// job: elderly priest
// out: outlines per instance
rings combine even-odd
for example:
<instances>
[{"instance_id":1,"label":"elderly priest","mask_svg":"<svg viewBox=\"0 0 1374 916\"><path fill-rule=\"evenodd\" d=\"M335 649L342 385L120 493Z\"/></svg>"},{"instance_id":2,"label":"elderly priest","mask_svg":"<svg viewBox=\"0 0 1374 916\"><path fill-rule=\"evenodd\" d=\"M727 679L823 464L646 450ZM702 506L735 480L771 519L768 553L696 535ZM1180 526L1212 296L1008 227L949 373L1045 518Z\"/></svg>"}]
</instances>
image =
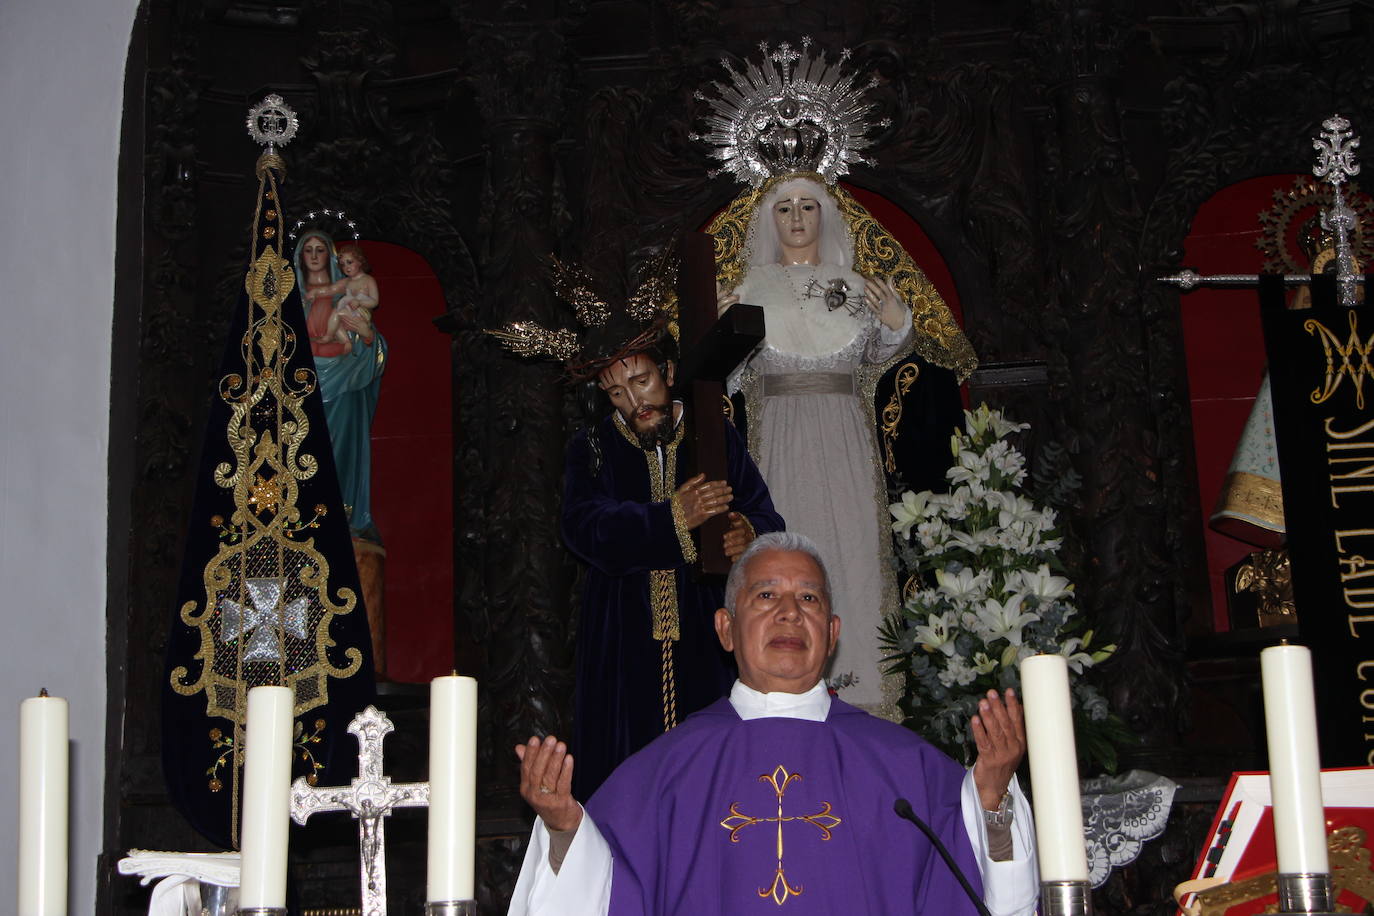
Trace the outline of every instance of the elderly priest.
<instances>
[{"instance_id":1,"label":"elderly priest","mask_svg":"<svg viewBox=\"0 0 1374 916\"><path fill-rule=\"evenodd\" d=\"M894 803L904 798L945 844L968 881L994 914L1033 914L1038 890L1030 813L1013 776L1025 750L1023 718L1015 696L990 693L971 722L980 757L968 772L911 732L831 698L820 676L840 634L840 619L832 613L824 567L812 541L793 532L760 535L737 561L726 584L726 604L714 621L721 642L736 658L740 675L729 696L697 713L622 764L582 809L570 792L573 758L553 735L518 746L522 795L539 815L509 913L668 916L672 914L955 914L976 912L969 895L923 833L894 813Z\"/></svg>"}]
</instances>

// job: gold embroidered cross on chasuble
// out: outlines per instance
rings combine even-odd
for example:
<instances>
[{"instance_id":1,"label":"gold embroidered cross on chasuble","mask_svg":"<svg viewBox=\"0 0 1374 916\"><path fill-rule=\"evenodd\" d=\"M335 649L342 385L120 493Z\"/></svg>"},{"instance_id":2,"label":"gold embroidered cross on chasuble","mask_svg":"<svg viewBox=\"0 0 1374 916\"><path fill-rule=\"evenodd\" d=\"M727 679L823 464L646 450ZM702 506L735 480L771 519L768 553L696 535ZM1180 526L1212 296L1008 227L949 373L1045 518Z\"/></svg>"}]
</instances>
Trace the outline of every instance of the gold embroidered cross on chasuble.
<instances>
[{"instance_id":1,"label":"gold embroidered cross on chasuble","mask_svg":"<svg viewBox=\"0 0 1374 916\"><path fill-rule=\"evenodd\" d=\"M790 822L805 822L819 829L821 842L831 839L833 829L842 823L842 819L832 814L831 802L822 801L820 811L804 815L785 815L784 810L784 795L790 783L803 779L800 773L790 773L780 764L770 773L759 775L758 780L772 785L777 801L776 815L767 817L751 816L739 810L739 802L730 803L730 814L720 822L720 826L729 831L730 842L739 843L744 828L769 823L776 824L776 869L771 886L758 889L758 896L766 899L771 897L780 907L791 896L800 896L803 892L803 885L789 883L784 872L784 824Z\"/></svg>"}]
</instances>

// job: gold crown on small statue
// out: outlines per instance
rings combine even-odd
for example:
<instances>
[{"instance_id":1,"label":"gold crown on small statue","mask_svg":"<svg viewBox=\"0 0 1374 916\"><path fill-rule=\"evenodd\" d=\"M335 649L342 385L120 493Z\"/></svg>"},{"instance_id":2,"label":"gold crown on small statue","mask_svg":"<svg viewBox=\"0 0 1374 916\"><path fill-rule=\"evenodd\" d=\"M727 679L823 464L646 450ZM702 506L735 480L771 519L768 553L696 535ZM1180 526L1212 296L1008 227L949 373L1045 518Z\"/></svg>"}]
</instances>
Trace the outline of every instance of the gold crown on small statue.
<instances>
[{"instance_id":1,"label":"gold crown on small statue","mask_svg":"<svg viewBox=\"0 0 1374 916\"><path fill-rule=\"evenodd\" d=\"M725 164L711 175L727 170L743 183L756 188L773 176L797 172L815 172L829 184L848 173L851 163L873 163L860 152L871 145L866 118L875 106L864 99L864 93L877 84L876 78L856 86L857 74L844 71L851 52L844 50L832 65L823 53L812 55L810 37L803 37L800 52L784 41L771 51L766 41L759 44L763 63L747 62L744 71L735 70L727 58L720 61L729 74L730 83L712 82L716 95L710 98L698 90L694 97L708 102L713 112L704 118L708 130L689 137L712 145L711 155ZM876 126L888 127L886 118Z\"/></svg>"}]
</instances>

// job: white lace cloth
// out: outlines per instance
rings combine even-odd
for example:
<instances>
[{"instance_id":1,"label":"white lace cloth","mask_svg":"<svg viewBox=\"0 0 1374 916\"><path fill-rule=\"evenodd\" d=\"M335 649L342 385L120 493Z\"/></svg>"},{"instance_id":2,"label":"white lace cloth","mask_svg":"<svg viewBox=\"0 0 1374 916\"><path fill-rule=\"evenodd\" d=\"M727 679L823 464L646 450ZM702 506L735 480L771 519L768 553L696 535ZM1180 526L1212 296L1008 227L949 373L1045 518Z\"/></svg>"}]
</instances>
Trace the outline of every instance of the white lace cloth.
<instances>
[{"instance_id":1,"label":"white lace cloth","mask_svg":"<svg viewBox=\"0 0 1374 916\"><path fill-rule=\"evenodd\" d=\"M1096 888L1105 882L1113 869L1130 863L1138 857L1145 842L1158 836L1164 831L1177 785L1166 777L1140 770L1133 770L1121 776L1083 780L1080 785L1082 810L1091 884Z\"/></svg>"},{"instance_id":2,"label":"white lace cloth","mask_svg":"<svg viewBox=\"0 0 1374 916\"><path fill-rule=\"evenodd\" d=\"M149 916L198 916L201 912L199 882L237 888L240 882L241 860L239 853L186 853L133 849L116 865L120 874L139 876L141 884L146 886L155 879L161 879L150 894Z\"/></svg>"}]
</instances>

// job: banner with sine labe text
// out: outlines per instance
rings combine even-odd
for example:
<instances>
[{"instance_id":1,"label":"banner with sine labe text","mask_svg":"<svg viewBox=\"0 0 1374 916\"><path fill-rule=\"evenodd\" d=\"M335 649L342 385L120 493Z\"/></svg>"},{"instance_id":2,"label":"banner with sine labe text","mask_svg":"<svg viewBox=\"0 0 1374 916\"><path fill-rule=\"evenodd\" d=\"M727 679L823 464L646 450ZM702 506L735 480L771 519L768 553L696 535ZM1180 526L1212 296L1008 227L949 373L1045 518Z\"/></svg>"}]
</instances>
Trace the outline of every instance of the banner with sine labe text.
<instances>
[{"instance_id":1,"label":"banner with sine labe text","mask_svg":"<svg viewBox=\"0 0 1374 916\"><path fill-rule=\"evenodd\" d=\"M1334 276L1314 277L1311 309L1285 309L1282 278L1261 277L1260 297L1273 397L1286 526L1301 641L1312 649L1323 767L1374 765L1374 363L1374 316L1369 305L1346 307L1337 302Z\"/></svg>"}]
</instances>

